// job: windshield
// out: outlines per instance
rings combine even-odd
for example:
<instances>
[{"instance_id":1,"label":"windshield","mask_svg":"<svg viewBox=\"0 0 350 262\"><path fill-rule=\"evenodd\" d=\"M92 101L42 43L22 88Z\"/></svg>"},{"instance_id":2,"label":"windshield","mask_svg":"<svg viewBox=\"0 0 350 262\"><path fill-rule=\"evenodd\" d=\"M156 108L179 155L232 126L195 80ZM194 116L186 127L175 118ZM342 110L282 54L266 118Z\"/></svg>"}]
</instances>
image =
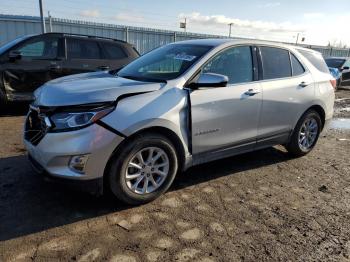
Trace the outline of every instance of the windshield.
<instances>
[{"instance_id":1,"label":"windshield","mask_svg":"<svg viewBox=\"0 0 350 262\"><path fill-rule=\"evenodd\" d=\"M183 44L172 44L159 48L158 48L142 56L119 71L117 75L121 77L142 81L161 82L177 78L181 75L191 66L212 48L211 46Z\"/></svg>"},{"instance_id":2,"label":"windshield","mask_svg":"<svg viewBox=\"0 0 350 262\"><path fill-rule=\"evenodd\" d=\"M325 60L328 67L339 68L342 66L345 61L345 59L327 59Z\"/></svg>"},{"instance_id":3,"label":"windshield","mask_svg":"<svg viewBox=\"0 0 350 262\"><path fill-rule=\"evenodd\" d=\"M22 36L20 37L19 37L1 46L0 47L0 53L2 53L6 51L10 48L18 43L23 40L31 36Z\"/></svg>"}]
</instances>

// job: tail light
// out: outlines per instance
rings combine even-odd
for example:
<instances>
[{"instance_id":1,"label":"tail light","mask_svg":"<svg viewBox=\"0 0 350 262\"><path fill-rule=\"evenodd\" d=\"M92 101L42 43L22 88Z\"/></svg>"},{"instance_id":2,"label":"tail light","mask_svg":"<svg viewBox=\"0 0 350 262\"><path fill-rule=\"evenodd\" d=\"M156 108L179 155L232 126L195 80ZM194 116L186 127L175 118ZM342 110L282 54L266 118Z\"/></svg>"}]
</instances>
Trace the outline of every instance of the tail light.
<instances>
[{"instance_id":1,"label":"tail light","mask_svg":"<svg viewBox=\"0 0 350 262\"><path fill-rule=\"evenodd\" d=\"M331 84L334 89L335 91L336 89L337 82L336 79L332 78L330 81Z\"/></svg>"}]
</instances>

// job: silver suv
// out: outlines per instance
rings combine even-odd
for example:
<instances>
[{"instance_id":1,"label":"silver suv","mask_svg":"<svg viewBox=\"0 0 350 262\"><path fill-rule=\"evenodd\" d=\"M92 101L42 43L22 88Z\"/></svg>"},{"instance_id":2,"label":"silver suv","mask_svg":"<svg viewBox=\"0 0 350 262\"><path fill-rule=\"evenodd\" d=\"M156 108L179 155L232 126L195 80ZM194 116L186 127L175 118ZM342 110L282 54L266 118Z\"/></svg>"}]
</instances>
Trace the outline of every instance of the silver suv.
<instances>
[{"instance_id":1,"label":"silver suv","mask_svg":"<svg viewBox=\"0 0 350 262\"><path fill-rule=\"evenodd\" d=\"M31 162L37 170L53 177L89 182L98 185L99 191L108 189L121 200L130 204L140 204L148 202L156 198L170 187L177 173L198 164L280 144L284 145L292 155L301 156L310 152L316 144L320 133L333 113L335 79L330 76L328 69L320 53L307 49L279 44L247 40L234 40L212 39L187 41L170 44L151 51L117 72L97 72L70 76L50 81L37 90L26 120L24 138Z\"/></svg>"}]
</instances>

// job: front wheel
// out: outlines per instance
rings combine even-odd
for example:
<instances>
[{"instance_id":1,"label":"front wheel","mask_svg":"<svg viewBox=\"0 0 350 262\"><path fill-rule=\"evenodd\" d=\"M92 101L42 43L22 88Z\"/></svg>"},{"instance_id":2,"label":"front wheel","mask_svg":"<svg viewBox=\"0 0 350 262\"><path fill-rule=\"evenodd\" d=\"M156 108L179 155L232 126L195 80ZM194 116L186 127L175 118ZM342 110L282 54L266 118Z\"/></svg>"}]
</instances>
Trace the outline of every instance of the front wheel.
<instances>
[{"instance_id":1,"label":"front wheel","mask_svg":"<svg viewBox=\"0 0 350 262\"><path fill-rule=\"evenodd\" d=\"M3 84L2 87L0 83L0 109L3 108L3 109L6 108L7 104L8 106L8 101L5 91L3 89Z\"/></svg>"},{"instance_id":2,"label":"front wheel","mask_svg":"<svg viewBox=\"0 0 350 262\"><path fill-rule=\"evenodd\" d=\"M109 186L112 193L120 200L128 204L136 205L150 202L158 197L170 187L176 175L178 168L178 161L176 151L170 140L163 136L158 134L149 133L139 135L129 141L118 150L111 160L111 166L108 175Z\"/></svg>"},{"instance_id":3,"label":"front wheel","mask_svg":"<svg viewBox=\"0 0 350 262\"><path fill-rule=\"evenodd\" d=\"M295 156L302 156L307 154L313 149L316 144L320 134L322 127L322 122L320 117L318 113L313 110L309 110L301 117L296 126L289 142L286 146L287 151Z\"/></svg>"}]
</instances>

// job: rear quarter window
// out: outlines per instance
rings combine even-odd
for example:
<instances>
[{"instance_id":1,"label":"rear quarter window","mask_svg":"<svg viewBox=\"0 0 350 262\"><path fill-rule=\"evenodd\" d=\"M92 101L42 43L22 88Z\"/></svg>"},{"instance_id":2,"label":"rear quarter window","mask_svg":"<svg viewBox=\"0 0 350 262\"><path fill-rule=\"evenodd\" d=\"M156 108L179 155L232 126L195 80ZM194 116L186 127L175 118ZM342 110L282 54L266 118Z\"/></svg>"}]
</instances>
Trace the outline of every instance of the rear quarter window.
<instances>
[{"instance_id":1,"label":"rear quarter window","mask_svg":"<svg viewBox=\"0 0 350 262\"><path fill-rule=\"evenodd\" d=\"M330 74L329 73L329 70L327 65L324 59L320 53L313 52L302 50L299 49L298 51L306 58L308 59L311 64L321 72Z\"/></svg>"},{"instance_id":2,"label":"rear quarter window","mask_svg":"<svg viewBox=\"0 0 350 262\"><path fill-rule=\"evenodd\" d=\"M105 53L106 59L122 59L127 57L127 55L122 47L116 44L110 43L102 43L102 46Z\"/></svg>"},{"instance_id":3,"label":"rear quarter window","mask_svg":"<svg viewBox=\"0 0 350 262\"><path fill-rule=\"evenodd\" d=\"M293 76L297 76L303 74L305 71L304 67L302 65L298 59L291 53L291 58L292 70L292 74Z\"/></svg>"}]
</instances>

